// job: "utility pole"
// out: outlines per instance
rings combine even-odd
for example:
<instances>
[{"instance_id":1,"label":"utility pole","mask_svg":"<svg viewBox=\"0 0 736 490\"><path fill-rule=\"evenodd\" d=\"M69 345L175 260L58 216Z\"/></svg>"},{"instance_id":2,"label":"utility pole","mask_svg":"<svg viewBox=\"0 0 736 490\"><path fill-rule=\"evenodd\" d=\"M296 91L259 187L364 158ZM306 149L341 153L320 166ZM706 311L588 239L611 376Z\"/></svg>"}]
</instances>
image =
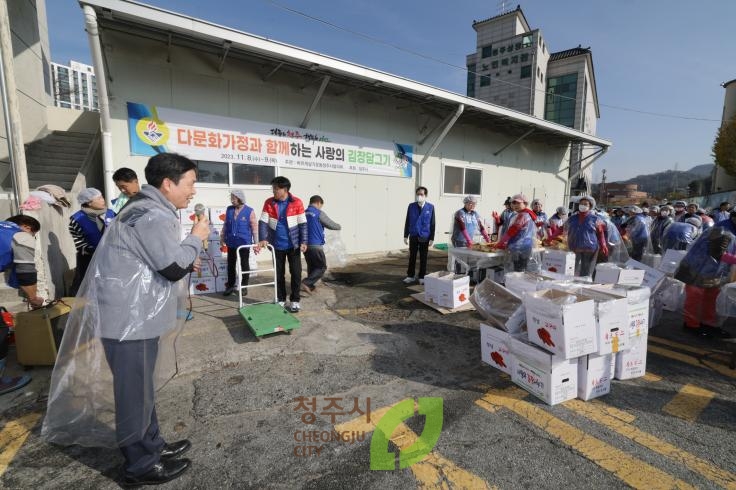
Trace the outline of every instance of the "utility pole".
<instances>
[{"instance_id":1,"label":"utility pole","mask_svg":"<svg viewBox=\"0 0 736 490\"><path fill-rule=\"evenodd\" d=\"M606 169L602 169L602 176L600 188L600 197L604 207L607 205L607 201L606 180L606 174L607 170Z\"/></svg>"},{"instance_id":2,"label":"utility pole","mask_svg":"<svg viewBox=\"0 0 736 490\"><path fill-rule=\"evenodd\" d=\"M29 193L24 144L19 106L14 71L14 61L7 6L6 1L0 1L0 58L2 58L0 65L0 85L8 146L9 158L14 188L16 212L18 212L20 203L24 201Z\"/></svg>"}]
</instances>

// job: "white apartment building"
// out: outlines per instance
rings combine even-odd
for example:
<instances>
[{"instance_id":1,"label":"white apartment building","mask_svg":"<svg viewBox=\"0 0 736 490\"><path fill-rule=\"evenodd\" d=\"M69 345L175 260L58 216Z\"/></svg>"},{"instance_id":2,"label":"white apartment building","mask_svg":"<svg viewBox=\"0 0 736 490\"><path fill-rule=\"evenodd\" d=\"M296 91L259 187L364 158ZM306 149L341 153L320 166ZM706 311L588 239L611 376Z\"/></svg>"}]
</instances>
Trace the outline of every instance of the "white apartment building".
<instances>
[{"instance_id":1,"label":"white apartment building","mask_svg":"<svg viewBox=\"0 0 736 490\"><path fill-rule=\"evenodd\" d=\"M551 53L539 29L531 29L519 6L515 10L472 23L477 35L477 44L475 52L467 55L467 95L488 102L567 126L588 134L595 135L599 109L591 49L580 47ZM572 192L589 192L593 167L586 165L597 151L583 144L573 144L570 150L570 170Z\"/></svg>"},{"instance_id":2,"label":"white apartment building","mask_svg":"<svg viewBox=\"0 0 736 490\"><path fill-rule=\"evenodd\" d=\"M94 67L72 60L68 66L52 62L51 66L54 95L54 105L58 107L82 110L98 111L98 97Z\"/></svg>"}]
</instances>

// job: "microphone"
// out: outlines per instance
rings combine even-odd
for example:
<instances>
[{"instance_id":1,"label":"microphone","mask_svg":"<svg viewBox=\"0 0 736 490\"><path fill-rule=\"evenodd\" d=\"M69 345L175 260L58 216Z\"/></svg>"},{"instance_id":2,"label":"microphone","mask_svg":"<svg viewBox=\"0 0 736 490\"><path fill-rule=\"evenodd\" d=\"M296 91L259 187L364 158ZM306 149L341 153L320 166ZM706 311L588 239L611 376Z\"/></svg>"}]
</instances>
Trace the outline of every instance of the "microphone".
<instances>
[{"instance_id":1,"label":"microphone","mask_svg":"<svg viewBox=\"0 0 736 490\"><path fill-rule=\"evenodd\" d=\"M195 220L197 222L201 221L205 217L206 209L204 205L200 203L197 203L194 208ZM208 247L208 241L206 238L203 242L203 250L207 251Z\"/></svg>"}]
</instances>

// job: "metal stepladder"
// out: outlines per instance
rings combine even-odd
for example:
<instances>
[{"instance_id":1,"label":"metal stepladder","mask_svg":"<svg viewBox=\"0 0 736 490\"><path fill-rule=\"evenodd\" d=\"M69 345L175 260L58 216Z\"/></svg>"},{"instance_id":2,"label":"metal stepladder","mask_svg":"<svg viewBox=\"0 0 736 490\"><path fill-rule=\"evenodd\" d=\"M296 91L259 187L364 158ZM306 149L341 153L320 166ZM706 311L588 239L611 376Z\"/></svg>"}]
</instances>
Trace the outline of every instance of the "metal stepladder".
<instances>
[{"instance_id":1,"label":"metal stepladder","mask_svg":"<svg viewBox=\"0 0 736 490\"><path fill-rule=\"evenodd\" d=\"M240 249L251 249L251 254L259 246L255 245L244 245L229 253L236 253L236 286L239 304L238 310L249 328L257 339L262 336L278 332L285 332L290 333L294 329L300 327L300 321L277 302L277 287L276 258L274 248L269 244L267 248L271 254L271 269L259 269L252 271L244 271L241 262ZM253 288L270 286L273 288L273 296L267 300L244 304L243 297L243 291ZM242 285L242 274L252 275L256 273L272 273L272 281L255 284Z\"/></svg>"}]
</instances>

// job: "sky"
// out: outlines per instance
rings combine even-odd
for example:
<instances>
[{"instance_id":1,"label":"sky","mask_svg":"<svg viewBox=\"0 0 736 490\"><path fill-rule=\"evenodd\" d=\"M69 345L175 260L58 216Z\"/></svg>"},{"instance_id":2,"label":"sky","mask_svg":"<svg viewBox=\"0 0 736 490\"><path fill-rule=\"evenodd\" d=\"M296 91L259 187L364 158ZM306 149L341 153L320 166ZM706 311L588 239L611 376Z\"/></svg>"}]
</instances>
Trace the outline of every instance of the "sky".
<instances>
[{"instance_id":1,"label":"sky","mask_svg":"<svg viewBox=\"0 0 736 490\"><path fill-rule=\"evenodd\" d=\"M592 49L600 110L597 135L613 142L611 149L594 164L594 182L599 182L603 168L610 182L670 169L686 170L700 164L712 163L711 148L721 119L725 92L720 83L736 78L736 28L736 0L681 0L521 0L505 4L508 11L520 4L531 29L540 29L551 53L583 45ZM149 4L436 86L465 95L465 56L476 49L476 35L471 22L500 14L503 3L497 0L322 0L316 1L280 0L147 0ZM91 61L82 12L76 0L46 0L52 61L67 63L71 59L87 63ZM307 17L315 17L341 28L333 27Z\"/></svg>"}]
</instances>

